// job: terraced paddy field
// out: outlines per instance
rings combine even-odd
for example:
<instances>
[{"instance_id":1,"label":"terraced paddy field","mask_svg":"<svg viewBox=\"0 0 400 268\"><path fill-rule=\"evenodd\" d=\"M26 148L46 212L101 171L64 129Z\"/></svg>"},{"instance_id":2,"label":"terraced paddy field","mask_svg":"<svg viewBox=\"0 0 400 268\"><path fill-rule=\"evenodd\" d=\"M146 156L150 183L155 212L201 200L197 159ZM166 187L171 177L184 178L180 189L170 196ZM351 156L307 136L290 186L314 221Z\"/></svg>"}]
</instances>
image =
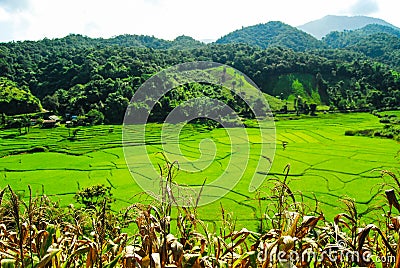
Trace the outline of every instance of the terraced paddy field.
<instances>
[{"instance_id":1,"label":"terraced paddy field","mask_svg":"<svg viewBox=\"0 0 400 268\"><path fill-rule=\"evenodd\" d=\"M266 178L260 190L260 197L265 197L269 194L271 185L270 179L274 178L283 179L285 165L290 164L289 180L292 191L301 192L305 203L314 211L316 197L327 218L331 220L336 213L343 211L340 199L346 196L355 198L360 211L380 203L383 197L378 195L379 187L383 182L380 171L385 169L397 172L399 165L399 156L400 144L392 140L344 135L346 130L357 130L383 127L376 116L363 113L352 114L321 114L316 117L310 117L291 120L287 117L279 117L276 123L276 150L274 160L268 175L257 169L259 162L258 128L245 129L250 141L250 156L247 163L245 173L233 190L219 200L199 208L199 217L205 220L216 221L221 218L221 204L226 211L233 212L239 226L255 229L257 225L256 219L259 215L257 194L249 192L249 181L255 171ZM96 184L110 185L117 201L113 209L118 210L146 197L139 194L144 191L138 186L127 168L122 145L122 126L107 126L81 127L73 139L71 130L62 126L54 129L41 129L33 127L28 134L19 136L15 130L0 131L0 188L9 184L21 193L27 193L29 183L37 194L55 195L64 205L72 202L74 193L80 188ZM180 132L179 139L180 156L174 149L164 152L170 161L179 160L183 157L193 160L209 156L212 161L206 166L200 166L201 172L192 172L183 170L176 175L176 181L199 186L205 179L212 180L213 176L224 171L232 154L232 150L227 138L226 130L220 129L208 130L187 124ZM160 137L162 126L157 124L148 124L146 130L146 144L137 143L138 154L129 156L130 166L147 155L141 155L140 146L145 146L147 154L155 167L164 160L159 151L165 151L167 140L161 142Z\"/></svg>"}]
</instances>

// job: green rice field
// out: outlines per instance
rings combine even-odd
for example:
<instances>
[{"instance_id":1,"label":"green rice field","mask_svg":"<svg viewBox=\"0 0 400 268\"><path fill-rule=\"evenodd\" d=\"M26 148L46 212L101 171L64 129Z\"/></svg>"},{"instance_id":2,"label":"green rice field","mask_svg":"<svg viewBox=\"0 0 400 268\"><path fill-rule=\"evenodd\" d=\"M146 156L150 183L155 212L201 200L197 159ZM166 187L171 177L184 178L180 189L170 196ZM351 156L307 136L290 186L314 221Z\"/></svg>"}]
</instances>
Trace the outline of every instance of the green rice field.
<instances>
[{"instance_id":1,"label":"green rice field","mask_svg":"<svg viewBox=\"0 0 400 268\"><path fill-rule=\"evenodd\" d=\"M378 117L365 113L352 113L348 114L320 114L316 117L301 118L296 120L281 116L276 120L276 150L272 166L267 177L259 168L259 144L257 140L258 128L246 128L250 143L250 154L244 174L233 190L217 201L199 208L199 215L201 219L212 221L220 220L221 204L226 211L232 212L239 225L245 225L251 228L256 228L257 206L256 194L249 192L249 181L255 171L265 177L260 196L267 196L272 183L267 179L276 178L283 179L285 165L290 164L289 180L292 190L301 192L305 203L313 210L315 205L315 196L327 218L331 220L334 215L340 211L340 199L346 196L355 198L361 212L376 202L378 187L383 181L380 170L390 170L396 172L399 166L399 157L400 143L387 139L343 135L346 130L358 130L381 127ZM122 145L122 126L105 126L81 127L73 140L71 130L63 126L53 129L40 129L32 126L28 134L19 136L16 129L1 131L0 138L0 188L10 185L19 192L26 195L28 190L27 185L31 185L35 193L41 194L54 195L65 205L73 201L73 196L78 189L97 184L111 185L113 194L117 200L114 209L118 210L138 201L148 198L140 194L144 191L136 184L127 167ZM225 129L216 129L210 130L190 125L183 127L179 135L179 153L173 149L165 150L167 141L160 142L161 124L148 124L146 128L146 144L137 144L137 154L130 155L128 161L131 166L143 164L142 146L146 146L146 151L154 167L162 163L163 156L159 152L164 151L167 158L171 161L177 160L183 162L183 157L193 161L205 156L209 162L207 166L198 165L200 172L192 172L182 166L182 171L177 173L176 181L182 184L201 185L205 179L210 180L217 174L223 172L229 162L231 147ZM268 171L267 160L264 169Z\"/></svg>"}]
</instances>

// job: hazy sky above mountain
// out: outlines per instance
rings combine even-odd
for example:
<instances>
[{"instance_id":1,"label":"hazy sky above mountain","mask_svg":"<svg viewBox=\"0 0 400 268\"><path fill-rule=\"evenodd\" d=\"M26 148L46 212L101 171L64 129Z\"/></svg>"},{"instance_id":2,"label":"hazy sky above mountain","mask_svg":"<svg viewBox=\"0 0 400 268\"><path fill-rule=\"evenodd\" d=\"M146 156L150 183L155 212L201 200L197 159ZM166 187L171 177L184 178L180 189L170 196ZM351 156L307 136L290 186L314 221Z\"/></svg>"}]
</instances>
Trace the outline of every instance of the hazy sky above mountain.
<instances>
[{"instance_id":1,"label":"hazy sky above mountain","mask_svg":"<svg viewBox=\"0 0 400 268\"><path fill-rule=\"evenodd\" d=\"M296 26L329 15L365 15L383 19L396 26L400 26L400 18L396 0L309 0L280 0L276 1L266 0L141 0L115 0L111 1L91 0L0 0L0 41L21 40L36 40L46 37L51 38L62 37L71 33L81 34L93 37L102 37L106 38L122 34L138 34L153 35L160 38L171 39L183 34L191 36L196 39L216 39L232 31L242 27L277 20Z\"/></svg>"}]
</instances>

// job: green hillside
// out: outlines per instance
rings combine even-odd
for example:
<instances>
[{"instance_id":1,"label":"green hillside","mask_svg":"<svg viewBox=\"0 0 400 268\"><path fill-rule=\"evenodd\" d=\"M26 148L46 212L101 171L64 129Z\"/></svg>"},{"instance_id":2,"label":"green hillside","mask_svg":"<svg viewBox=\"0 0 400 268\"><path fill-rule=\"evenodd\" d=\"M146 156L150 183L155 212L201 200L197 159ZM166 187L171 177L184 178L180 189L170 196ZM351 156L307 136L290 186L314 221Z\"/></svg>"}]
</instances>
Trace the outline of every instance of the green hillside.
<instances>
[{"instance_id":1,"label":"green hillside","mask_svg":"<svg viewBox=\"0 0 400 268\"><path fill-rule=\"evenodd\" d=\"M271 22L241 29L231 33L212 44L204 44L186 36L177 37L173 42L148 36L123 35L108 39L92 38L79 35L69 35L63 38L32 41L0 43L0 70L2 75L15 82L19 88L28 88L33 95L39 98L44 108L64 116L68 114L85 116L96 114L107 123L121 123L124 112L131 98L143 82L161 70L177 64L194 61L211 61L231 66L249 76L264 93L274 97L273 110L280 110L288 101L289 105L299 96L309 104L322 105L341 110L354 109L367 110L397 108L400 104L400 81L399 77L400 61L400 39L393 34L385 33L374 33L380 29L389 32L387 28L375 25L368 26L361 31L336 33L338 43L349 44L342 48L323 48L322 42L288 25L278 22ZM175 105L169 98L161 110L160 119ZM182 99L190 95L192 90L183 91ZM345 41L355 34L362 36L351 41ZM335 39L333 34L323 42ZM218 87L211 87L216 93L220 92Z\"/></svg>"},{"instance_id":2,"label":"green hillside","mask_svg":"<svg viewBox=\"0 0 400 268\"><path fill-rule=\"evenodd\" d=\"M116 46L123 47L144 47L156 49L185 48L193 48L200 47L204 45L203 43L192 38L187 36L180 36L172 41L157 38L153 36L141 35L131 35L129 34L121 35L106 39L102 38L92 38L78 34L71 34L67 36L62 38L49 39L45 39L40 42L43 45L52 47L55 46L60 46L73 47L78 44L81 46L97 48L104 47ZM33 45L37 44L37 42L31 41L26 41Z\"/></svg>"},{"instance_id":3,"label":"green hillside","mask_svg":"<svg viewBox=\"0 0 400 268\"><path fill-rule=\"evenodd\" d=\"M261 48L265 48L273 46L280 46L292 49L296 51L302 51L319 48L323 47L322 43L310 35L297 29L297 28L290 26L281 22L273 21L275 22L270 22L242 28L226 35L216 41L217 44L240 43L257 46Z\"/></svg>"},{"instance_id":4,"label":"green hillside","mask_svg":"<svg viewBox=\"0 0 400 268\"><path fill-rule=\"evenodd\" d=\"M323 41L328 47L336 49L344 49L355 52L378 61L389 65L393 68L399 70L400 62L400 29L382 25L374 24L364 26L366 27L352 31L332 32L325 37Z\"/></svg>"},{"instance_id":5,"label":"green hillside","mask_svg":"<svg viewBox=\"0 0 400 268\"><path fill-rule=\"evenodd\" d=\"M370 24L362 28L350 31L334 31L330 33L323 38L323 42L328 46L332 48L344 48L359 43L361 39L378 34L385 34L396 37L400 38L400 29L393 28L393 27L376 24Z\"/></svg>"},{"instance_id":6,"label":"green hillside","mask_svg":"<svg viewBox=\"0 0 400 268\"><path fill-rule=\"evenodd\" d=\"M40 101L36 97L31 94L27 88L23 89L19 88L15 83L3 77L0 77L0 114L12 115L37 112L41 111L41 106Z\"/></svg>"}]
</instances>

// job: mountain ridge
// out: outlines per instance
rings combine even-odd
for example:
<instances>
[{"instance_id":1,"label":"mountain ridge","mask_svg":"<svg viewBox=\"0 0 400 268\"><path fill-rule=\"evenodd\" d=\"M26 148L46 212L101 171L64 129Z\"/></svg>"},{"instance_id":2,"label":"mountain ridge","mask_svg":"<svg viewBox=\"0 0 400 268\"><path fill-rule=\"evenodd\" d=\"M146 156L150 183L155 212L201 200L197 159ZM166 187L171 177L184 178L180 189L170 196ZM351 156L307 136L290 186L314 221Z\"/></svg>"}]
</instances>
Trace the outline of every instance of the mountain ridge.
<instances>
[{"instance_id":1,"label":"mountain ridge","mask_svg":"<svg viewBox=\"0 0 400 268\"><path fill-rule=\"evenodd\" d=\"M362 28L370 24L377 24L399 29L395 26L387 22L383 19L365 16L346 16L328 15L323 18L306 23L296 27L299 29L312 35L318 39L323 39L321 38L325 36L331 32L335 31L354 30Z\"/></svg>"}]
</instances>

